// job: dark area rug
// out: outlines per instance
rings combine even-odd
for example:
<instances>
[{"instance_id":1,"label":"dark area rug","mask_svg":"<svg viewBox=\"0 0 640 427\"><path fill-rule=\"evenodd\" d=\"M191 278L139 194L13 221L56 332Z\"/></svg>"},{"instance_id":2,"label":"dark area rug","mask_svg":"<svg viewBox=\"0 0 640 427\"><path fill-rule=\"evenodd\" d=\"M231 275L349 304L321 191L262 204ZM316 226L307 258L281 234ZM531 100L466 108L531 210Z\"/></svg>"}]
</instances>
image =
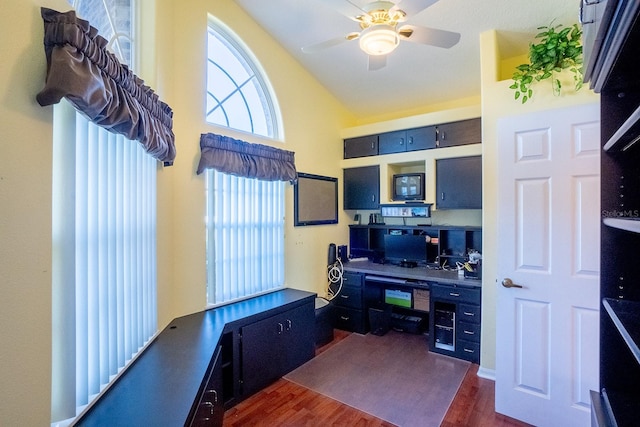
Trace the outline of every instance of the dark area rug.
<instances>
[{"instance_id":1,"label":"dark area rug","mask_svg":"<svg viewBox=\"0 0 640 427\"><path fill-rule=\"evenodd\" d=\"M469 366L468 362L429 352L426 337L392 331L382 336L351 334L310 361L283 377L293 382L384 420L403 427L418 427L439 426L461 383Z\"/></svg>"}]
</instances>

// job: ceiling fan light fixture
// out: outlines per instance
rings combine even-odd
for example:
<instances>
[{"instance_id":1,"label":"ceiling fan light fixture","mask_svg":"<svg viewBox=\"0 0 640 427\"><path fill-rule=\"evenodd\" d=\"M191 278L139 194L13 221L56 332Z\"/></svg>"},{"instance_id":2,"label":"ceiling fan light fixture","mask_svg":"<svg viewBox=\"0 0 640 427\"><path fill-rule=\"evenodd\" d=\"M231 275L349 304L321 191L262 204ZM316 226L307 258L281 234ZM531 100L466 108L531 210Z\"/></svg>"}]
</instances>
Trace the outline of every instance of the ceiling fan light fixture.
<instances>
[{"instance_id":1,"label":"ceiling fan light fixture","mask_svg":"<svg viewBox=\"0 0 640 427\"><path fill-rule=\"evenodd\" d=\"M400 39L394 26L383 24L374 25L362 31L359 38L359 45L362 50L369 55L385 55L393 51L398 46Z\"/></svg>"}]
</instances>

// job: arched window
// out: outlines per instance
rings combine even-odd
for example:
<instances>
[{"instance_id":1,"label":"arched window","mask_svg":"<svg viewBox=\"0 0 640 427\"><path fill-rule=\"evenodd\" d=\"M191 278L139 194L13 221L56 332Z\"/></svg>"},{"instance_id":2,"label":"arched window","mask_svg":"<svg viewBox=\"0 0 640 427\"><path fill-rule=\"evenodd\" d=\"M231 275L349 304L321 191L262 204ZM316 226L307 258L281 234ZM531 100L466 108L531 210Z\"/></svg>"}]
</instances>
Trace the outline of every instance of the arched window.
<instances>
[{"instance_id":1,"label":"arched window","mask_svg":"<svg viewBox=\"0 0 640 427\"><path fill-rule=\"evenodd\" d=\"M274 139L280 138L275 97L271 94L266 78L247 48L220 22L210 16L208 30L207 79L206 122Z\"/></svg>"}]
</instances>

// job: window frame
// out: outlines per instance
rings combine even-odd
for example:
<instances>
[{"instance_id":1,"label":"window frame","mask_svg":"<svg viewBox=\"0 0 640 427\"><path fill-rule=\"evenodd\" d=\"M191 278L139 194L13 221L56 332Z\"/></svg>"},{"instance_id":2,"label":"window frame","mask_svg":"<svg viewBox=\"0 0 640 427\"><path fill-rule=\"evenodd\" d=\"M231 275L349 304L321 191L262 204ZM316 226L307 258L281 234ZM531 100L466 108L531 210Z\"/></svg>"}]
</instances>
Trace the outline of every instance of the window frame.
<instances>
[{"instance_id":1,"label":"window frame","mask_svg":"<svg viewBox=\"0 0 640 427\"><path fill-rule=\"evenodd\" d=\"M272 135L264 135L260 133L254 133L246 129L241 129L210 121L208 118L209 112L207 106L208 104L207 99L210 95L213 99L217 99L216 96L209 91L208 72L205 81L205 90L204 115L206 123L234 131L240 132L275 141L282 142L284 137L281 114L277 99L271 84L264 69L256 57L245 43L226 25L212 15L208 15L207 36L211 33L229 48L230 53L235 56L245 69L250 69L256 82L262 93L261 99L262 103L262 112L266 114L267 126ZM211 61L207 49L207 70ZM250 110L252 115L255 113Z\"/></svg>"}]
</instances>

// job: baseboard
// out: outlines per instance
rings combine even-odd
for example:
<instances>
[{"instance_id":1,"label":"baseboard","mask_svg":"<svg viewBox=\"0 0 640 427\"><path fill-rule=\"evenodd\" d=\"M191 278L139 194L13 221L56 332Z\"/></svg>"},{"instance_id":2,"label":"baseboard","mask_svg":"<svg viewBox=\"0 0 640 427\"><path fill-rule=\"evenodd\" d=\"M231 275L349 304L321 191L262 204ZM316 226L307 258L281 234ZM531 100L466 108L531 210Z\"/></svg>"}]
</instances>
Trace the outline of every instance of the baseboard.
<instances>
[{"instance_id":1,"label":"baseboard","mask_svg":"<svg viewBox=\"0 0 640 427\"><path fill-rule=\"evenodd\" d=\"M489 379L490 380L495 381L495 370L485 368L481 366L480 366L478 370L477 375L478 376L485 379Z\"/></svg>"}]
</instances>

